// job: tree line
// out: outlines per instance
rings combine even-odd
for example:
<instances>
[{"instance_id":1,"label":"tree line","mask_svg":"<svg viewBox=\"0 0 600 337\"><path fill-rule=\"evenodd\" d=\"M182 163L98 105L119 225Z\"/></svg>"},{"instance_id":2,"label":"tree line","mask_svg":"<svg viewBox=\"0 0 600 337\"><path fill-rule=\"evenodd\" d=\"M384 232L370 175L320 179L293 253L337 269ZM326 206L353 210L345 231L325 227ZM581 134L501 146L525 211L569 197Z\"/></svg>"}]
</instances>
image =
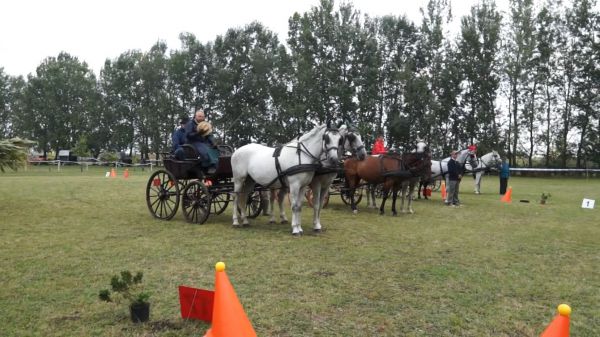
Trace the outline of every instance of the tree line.
<instances>
[{"instance_id":1,"label":"tree line","mask_svg":"<svg viewBox=\"0 0 600 337\"><path fill-rule=\"evenodd\" d=\"M333 0L321 0L320 4L303 13L294 13L289 19L289 32L285 43L280 42L278 36L258 22L231 29L211 42L201 43L192 33L181 33L181 48L169 50L164 42L158 42L146 51L128 50L114 59L107 59L98 76L82 61L65 52L46 58L28 78L7 75L0 66L0 138L21 137L34 140L42 153L72 148L96 156L103 151L139 152L143 158L166 151L179 115L189 115L202 106L221 141L236 147L249 142L272 144L285 142L310 129L314 124L350 120L359 128L366 143L371 144L379 133L384 134L388 144L404 149L418 138L427 141L436 157L445 157L450 150L477 143L480 154L495 149L507 156L512 166L581 167L597 166L600 162L600 76L599 15L595 0L574 0L566 6L557 0L535 3L531 0L510 0L510 13L501 14L493 1L483 0L471 8L470 14L460 18L460 32L450 33L451 9L449 0L430 0L422 12L422 21L416 24L403 16L368 17L349 3L335 4Z\"/></svg>"}]
</instances>

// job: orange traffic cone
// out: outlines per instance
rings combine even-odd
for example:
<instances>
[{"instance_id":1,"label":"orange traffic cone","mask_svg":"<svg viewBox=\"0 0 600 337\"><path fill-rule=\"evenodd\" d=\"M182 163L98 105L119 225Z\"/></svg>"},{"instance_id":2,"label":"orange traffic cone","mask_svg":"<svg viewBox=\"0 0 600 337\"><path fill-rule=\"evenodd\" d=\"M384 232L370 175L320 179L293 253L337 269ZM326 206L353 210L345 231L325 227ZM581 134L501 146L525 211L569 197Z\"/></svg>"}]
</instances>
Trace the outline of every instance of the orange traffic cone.
<instances>
[{"instance_id":1,"label":"orange traffic cone","mask_svg":"<svg viewBox=\"0 0 600 337\"><path fill-rule=\"evenodd\" d=\"M511 203L512 201L512 197L511 199L512 193L512 187L508 187L508 188L506 192L501 198L501 202Z\"/></svg>"},{"instance_id":2,"label":"orange traffic cone","mask_svg":"<svg viewBox=\"0 0 600 337\"><path fill-rule=\"evenodd\" d=\"M559 314L555 316L553 320L540 336L541 337L569 337L570 321L571 308L566 304L562 304L558 306L558 310Z\"/></svg>"},{"instance_id":3,"label":"orange traffic cone","mask_svg":"<svg viewBox=\"0 0 600 337\"><path fill-rule=\"evenodd\" d=\"M111 178L115 178L116 176L116 172L114 168L113 169L112 167L111 172L110 174Z\"/></svg>"},{"instance_id":4,"label":"orange traffic cone","mask_svg":"<svg viewBox=\"0 0 600 337\"><path fill-rule=\"evenodd\" d=\"M444 201L445 201L447 197L446 186L445 181L442 181L441 186L441 196Z\"/></svg>"},{"instance_id":5,"label":"orange traffic cone","mask_svg":"<svg viewBox=\"0 0 600 337\"><path fill-rule=\"evenodd\" d=\"M126 180L129 176L128 168L126 168L124 172L124 177Z\"/></svg>"},{"instance_id":6,"label":"orange traffic cone","mask_svg":"<svg viewBox=\"0 0 600 337\"><path fill-rule=\"evenodd\" d=\"M257 335L244 311L242 306L225 272L225 264L222 262L218 262L215 267L216 271L213 309L212 320L212 326L203 337L256 337Z\"/></svg>"}]
</instances>

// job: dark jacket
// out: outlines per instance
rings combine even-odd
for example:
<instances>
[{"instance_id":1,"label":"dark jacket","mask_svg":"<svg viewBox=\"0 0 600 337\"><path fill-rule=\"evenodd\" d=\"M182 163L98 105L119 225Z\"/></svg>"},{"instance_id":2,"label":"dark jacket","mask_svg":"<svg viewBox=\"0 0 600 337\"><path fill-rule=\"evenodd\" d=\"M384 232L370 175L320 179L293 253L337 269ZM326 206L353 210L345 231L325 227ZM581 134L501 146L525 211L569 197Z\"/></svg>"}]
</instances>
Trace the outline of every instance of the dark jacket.
<instances>
[{"instance_id":1,"label":"dark jacket","mask_svg":"<svg viewBox=\"0 0 600 337\"><path fill-rule=\"evenodd\" d=\"M172 145L171 152L173 153L182 145L186 143L186 139L185 128L183 127L179 127L172 135Z\"/></svg>"},{"instance_id":2,"label":"dark jacket","mask_svg":"<svg viewBox=\"0 0 600 337\"><path fill-rule=\"evenodd\" d=\"M500 178L509 178L510 174L510 168L508 162L503 162L505 163L502 163L500 171Z\"/></svg>"},{"instance_id":3,"label":"dark jacket","mask_svg":"<svg viewBox=\"0 0 600 337\"><path fill-rule=\"evenodd\" d=\"M463 169L461 165L455 160L451 158L448 162L448 172L449 180L454 181L458 181L459 179L459 175L463 175Z\"/></svg>"}]
</instances>

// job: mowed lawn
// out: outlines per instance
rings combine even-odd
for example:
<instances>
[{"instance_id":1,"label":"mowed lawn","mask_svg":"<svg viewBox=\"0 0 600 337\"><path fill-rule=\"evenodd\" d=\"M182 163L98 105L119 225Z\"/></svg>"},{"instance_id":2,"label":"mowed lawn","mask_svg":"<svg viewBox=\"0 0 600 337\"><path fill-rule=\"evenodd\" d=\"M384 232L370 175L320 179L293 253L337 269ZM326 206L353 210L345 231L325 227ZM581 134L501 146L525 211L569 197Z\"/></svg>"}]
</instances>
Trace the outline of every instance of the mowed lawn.
<instances>
[{"instance_id":1,"label":"mowed lawn","mask_svg":"<svg viewBox=\"0 0 600 337\"><path fill-rule=\"evenodd\" d=\"M600 336L600 209L581 209L583 197L600 200L600 179L511 177L509 185L513 187L513 203L506 204L499 201L497 176L484 177L482 195L474 195L470 178L461 183L463 208L443 207L438 191L430 201L415 201L413 215L379 216L377 211L365 208L365 200L356 216L335 195L321 216L325 233L312 235L312 209L303 208L304 237L292 238L289 225L270 224L264 215L252 221L251 228L235 229L231 227L231 205L223 215L212 217L203 225L187 224L179 212L172 221L155 220L146 208L145 189L150 172L132 171L130 178L104 178L105 167L82 172L76 167L57 172L43 167L33 171L0 174L0 336L202 336L209 326L199 321L183 321L180 317L177 287L181 285L214 289L214 264L221 260L246 312L259 336L538 336L555 315L558 303L569 303L572 308L571 337ZM143 271L147 291L151 291L151 322L135 325L129 320L127 307L98 301L98 290L108 288L111 276L123 270ZM547 205L539 205L538 198L543 191L553 194Z\"/></svg>"}]
</instances>

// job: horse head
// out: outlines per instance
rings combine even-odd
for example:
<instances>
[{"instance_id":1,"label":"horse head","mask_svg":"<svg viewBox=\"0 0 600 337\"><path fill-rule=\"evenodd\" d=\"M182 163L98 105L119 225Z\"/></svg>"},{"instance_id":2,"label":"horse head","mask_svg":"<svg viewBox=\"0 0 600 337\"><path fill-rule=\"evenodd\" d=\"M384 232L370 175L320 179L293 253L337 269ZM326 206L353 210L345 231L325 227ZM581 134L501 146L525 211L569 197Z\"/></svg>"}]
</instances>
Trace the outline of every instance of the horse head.
<instances>
[{"instance_id":1,"label":"horse head","mask_svg":"<svg viewBox=\"0 0 600 337\"><path fill-rule=\"evenodd\" d=\"M365 159L367 155L365 147L363 143L360 135L356 129L347 127L345 124L340 127L340 131L344 138L342 143L343 151L349 151L356 155L359 160L361 161Z\"/></svg>"},{"instance_id":2,"label":"horse head","mask_svg":"<svg viewBox=\"0 0 600 337\"><path fill-rule=\"evenodd\" d=\"M502 162L502 160L498 152L494 150L491 153L491 157L492 157L489 165L487 166L494 167L500 169Z\"/></svg>"},{"instance_id":3,"label":"horse head","mask_svg":"<svg viewBox=\"0 0 600 337\"><path fill-rule=\"evenodd\" d=\"M343 141L344 137L342 133L338 128L332 127L327 127L322 137L322 152L325 158L320 160L325 162L325 166L335 166L339 165L340 156L339 155L339 147L343 146Z\"/></svg>"},{"instance_id":4,"label":"horse head","mask_svg":"<svg viewBox=\"0 0 600 337\"><path fill-rule=\"evenodd\" d=\"M470 148L466 151L468 155L466 159L468 160L470 165L474 168L478 166L478 163L476 154L476 150Z\"/></svg>"},{"instance_id":5,"label":"horse head","mask_svg":"<svg viewBox=\"0 0 600 337\"><path fill-rule=\"evenodd\" d=\"M427 144L421 140L417 140L415 147L409 154L403 154L403 160L409 169L414 175L425 176L425 175L430 176L431 174L431 156L429 152Z\"/></svg>"}]
</instances>

